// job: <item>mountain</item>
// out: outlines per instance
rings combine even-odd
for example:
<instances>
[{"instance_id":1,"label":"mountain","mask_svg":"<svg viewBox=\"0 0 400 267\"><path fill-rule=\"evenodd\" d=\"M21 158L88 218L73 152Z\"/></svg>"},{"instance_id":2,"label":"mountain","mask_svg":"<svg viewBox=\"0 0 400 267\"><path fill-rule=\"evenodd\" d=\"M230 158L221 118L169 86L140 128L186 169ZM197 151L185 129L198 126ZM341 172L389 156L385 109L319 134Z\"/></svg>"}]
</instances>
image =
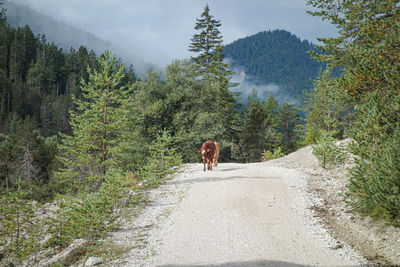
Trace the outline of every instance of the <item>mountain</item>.
<instances>
[{"instance_id":1,"label":"mountain","mask_svg":"<svg viewBox=\"0 0 400 267\"><path fill-rule=\"evenodd\" d=\"M316 78L323 65L310 57L307 51L315 50L314 45L306 40L302 41L296 36L285 30L275 30L273 31L265 31L237 40L232 43L225 46L225 56L236 75L233 80L242 84L235 90L243 93L243 99L247 96L252 88L257 89L260 97L267 98L271 92L281 103L285 101L301 103L305 91L309 90L312 86L312 79Z\"/></svg>"},{"instance_id":2,"label":"mountain","mask_svg":"<svg viewBox=\"0 0 400 267\"><path fill-rule=\"evenodd\" d=\"M12 2L5 2L4 7L6 10L7 22L13 27L22 27L28 24L35 35L44 34L48 42L52 42L57 46L67 51L72 47L77 50L81 45L85 46L89 49L93 49L98 54L102 54L105 50L109 50L114 53L119 57L128 65L132 64L135 72L140 75L145 73L147 69L158 70L159 66L145 62L144 60L128 51L108 41L99 38L93 34L69 25L64 22L60 21L44 15L34 10L27 6L16 4Z\"/></svg>"}]
</instances>

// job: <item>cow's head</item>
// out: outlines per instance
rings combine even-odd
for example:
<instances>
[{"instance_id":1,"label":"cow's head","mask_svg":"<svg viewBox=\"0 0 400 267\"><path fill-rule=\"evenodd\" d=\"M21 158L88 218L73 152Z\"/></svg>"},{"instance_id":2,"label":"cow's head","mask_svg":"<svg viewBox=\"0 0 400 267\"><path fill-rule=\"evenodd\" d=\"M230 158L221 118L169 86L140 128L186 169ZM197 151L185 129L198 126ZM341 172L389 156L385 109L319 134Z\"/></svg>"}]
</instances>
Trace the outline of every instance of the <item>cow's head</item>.
<instances>
[{"instance_id":1,"label":"cow's head","mask_svg":"<svg viewBox=\"0 0 400 267\"><path fill-rule=\"evenodd\" d=\"M203 160L206 158L206 153L207 153L211 150L209 149L198 149L197 152L200 152Z\"/></svg>"}]
</instances>

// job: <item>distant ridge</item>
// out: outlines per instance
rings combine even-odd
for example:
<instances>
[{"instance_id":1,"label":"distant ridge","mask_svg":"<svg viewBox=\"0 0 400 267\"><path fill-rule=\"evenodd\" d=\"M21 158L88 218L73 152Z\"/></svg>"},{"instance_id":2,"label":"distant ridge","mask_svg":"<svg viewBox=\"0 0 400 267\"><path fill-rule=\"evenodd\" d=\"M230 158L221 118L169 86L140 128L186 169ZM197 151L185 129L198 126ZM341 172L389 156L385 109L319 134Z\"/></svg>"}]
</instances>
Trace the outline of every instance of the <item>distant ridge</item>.
<instances>
[{"instance_id":1,"label":"distant ridge","mask_svg":"<svg viewBox=\"0 0 400 267\"><path fill-rule=\"evenodd\" d=\"M259 91L259 96L266 98L271 93L279 99L284 100L288 99L292 102L301 103L304 95L304 91L308 91L312 86L312 79L316 78L323 65L310 57L307 51L315 50L314 45L306 40L302 41L296 36L285 30L275 30L273 31L265 31L237 40L232 43L225 46L225 56L228 60L233 70L241 74L241 80L245 83L253 85L256 87L264 86L264 90Z\"/></svg>"},{"instance_id":2,"label":"distant ridge","mask_svg":"<svg viewBox=\"0 0 400 267\"><path fill-rule=\"evenodd\" d=\"M36 35L40 34L44 34L48 42L52 42L59 47L68 50L72 47L77 50L82 45L93 50L98 54L102 53L106 50L108 50L120 57L124 63L131 64L133 65L134 69L139 75L145 73L147 68L154 69L158 69L157 65L147 63L139 57L108 41L99 38L93 34L69 25L62 21L57 20L44 15L29 7L24 5L19 5L12 2L4 1L4 6L6 9L7 22L13 27L21 27L28 25Z\"/></svg>"}]
</instances>

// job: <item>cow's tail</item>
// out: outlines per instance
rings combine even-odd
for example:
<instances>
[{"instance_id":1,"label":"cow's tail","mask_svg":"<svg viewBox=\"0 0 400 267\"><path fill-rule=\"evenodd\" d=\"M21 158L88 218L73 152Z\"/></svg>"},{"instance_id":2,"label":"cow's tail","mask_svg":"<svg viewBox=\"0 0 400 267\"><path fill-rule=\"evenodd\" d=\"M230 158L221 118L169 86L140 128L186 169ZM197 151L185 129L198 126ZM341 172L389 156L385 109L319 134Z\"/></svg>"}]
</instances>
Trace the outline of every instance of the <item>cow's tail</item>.
<instances>
[{"instance_id":1,"label":"cow's tail","mask_svg":"<svg viewBox=\"0 0 400 267\"><path fill-rule=\"evenodd\" d=\"M219 166L218 165L218 159L220 150L220 146L218 142L214 142L215 146L216 147L214 156L213 161L214 168L215 167Z\"/></svg>"}]
</instances>

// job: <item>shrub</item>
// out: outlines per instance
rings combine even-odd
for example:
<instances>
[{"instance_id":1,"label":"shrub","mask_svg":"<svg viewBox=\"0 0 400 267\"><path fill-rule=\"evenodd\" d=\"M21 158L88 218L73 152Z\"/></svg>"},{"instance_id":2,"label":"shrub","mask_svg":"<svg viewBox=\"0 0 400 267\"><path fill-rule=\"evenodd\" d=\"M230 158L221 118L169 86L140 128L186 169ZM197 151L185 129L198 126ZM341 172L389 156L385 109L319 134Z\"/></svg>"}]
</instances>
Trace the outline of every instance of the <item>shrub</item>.
<instances>
[{"instance_id":1,"label":"shrub","mask_svg":"<svg viewBox=\"0 0 400 267\"><path fill-rule=\"evenodd\" d=\"M274 159L279 158L284 156L284 154L281 149L280 147L276 147L273 152L266 150L262 153L262 159L261 157L262 162L263 162Z\"/></svg>"},{"instance_id":2,"label":"shrub","mask_svg":"<svg viewBox=\"0 0 400 267\"><path fill-rule=\"evenodd\" d=\"M160 184L163 178L169 174L173 173L175 169L174 167L181 165L182 162L181 157L176 151L172 144L174 140L165 130L163 133L159 135L156 141L152 143L151 148L151 155L148 162L141 172L141 176L145 179L146 185L149 187L154 187Z\"/></svg>"},{"instance_id":3,"label":"shrub","mask_svg":"<svg viewBox=\"0 0 400 267\"><path fill-rule=\"evenodd\" d=\"M124 174L124 172L113 169L110 169L105 176L105 180L97 192L89 194L85 193L78 195L78 197L64 196L57 200L58 209L56 218L52 219L50 223L50 227L49 231L52 235L49 241L49 245L65 246L75 239L81 238L92 241L104 236L107 231L114 226L113 222L118 214L114 213L114 209L129 188L125 186L123 180L127 178L129 174Z\"/></svg>"},{"instance_id":4,"label":"shrub","mask_svg":"<svg viewBox=\"0 0 400 267\"><path fill-rule=\"evenodd\" d=\"M26 197L20 186L20 182L19 180L17 190L0 196L0 242L1 254L8 260L15 260L18 264L29 256L35 254L40 248L38 241L39 232L41 224L35 216L35 212L37 208L35 202L25 200Z\"/></svg>"},{"instance_id":5,"label":"shrub","mask_svg":"<svg viewBox=\"0 0 400 267\"><path fill-rule=\"evenodd\" d=\"M313 155L317 157L323 169L324 168L332 168L344 164L345 160L347 156L347 152L345 151L344 147L340 146L335 143L335 139L328 133L324 132L320 137L317 144L312 146L313 150Z\"/></svg>"},{"instance_id":6,"label":"shrub","mask_svg":"<svg viewBox=\"0 0 400 267\"><path fill-rule=\"evenodd\" d=\"M400 228L400 132L398 129L393 136L381 144L381 145L376 151L370 152L371 156L367 159L357 159L355 168L351 170L351 175L349 187L351 199L353 205L360 208L362 212L376 218L383 218Z\"/></svg>"}]
</instances>

